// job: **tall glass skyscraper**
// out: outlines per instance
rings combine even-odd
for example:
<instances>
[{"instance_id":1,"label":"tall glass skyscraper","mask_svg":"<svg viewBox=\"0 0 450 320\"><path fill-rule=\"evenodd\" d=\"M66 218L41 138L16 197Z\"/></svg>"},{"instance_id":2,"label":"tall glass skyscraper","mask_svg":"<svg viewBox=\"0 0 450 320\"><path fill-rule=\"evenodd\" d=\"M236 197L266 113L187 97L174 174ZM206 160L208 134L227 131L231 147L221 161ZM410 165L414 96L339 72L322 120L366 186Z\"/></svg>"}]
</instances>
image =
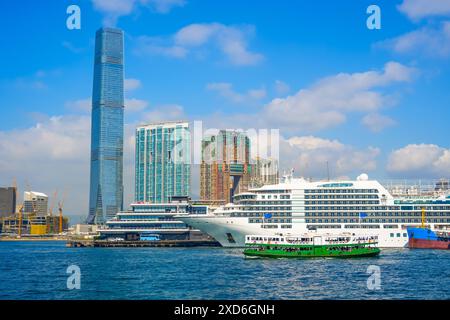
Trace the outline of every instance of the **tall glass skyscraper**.
<instances>
[{"instance_id":1,"label":"tall glass skyscraper","mask_svg":"<svg viewBox=\"0 0 450 320\"><path fill-rule=\"evenodd\" d=\"M94 71L92 104L91 149L90 196L88 223L102 224L123 209L123 147L124 125L124 104L123 31L118 29L108 28L101 28L96 33Z\"/></svg>"},{"instance_id":2,"label":"tall glass skyscraper","mask_svg":"<svg viewBox=\"0 0 450 320\"><path fill-rule=\"evenodd\" d=\"M152 124L138 127L136 130L136 150L135 197L137 202L142 202L161 203L170 202L173 196L189 196L190 192L190 183L191 173L190 169L191 153L191 140L189 126L188 122L165 122L167 123Z\"/></svg>"}]
</instances>

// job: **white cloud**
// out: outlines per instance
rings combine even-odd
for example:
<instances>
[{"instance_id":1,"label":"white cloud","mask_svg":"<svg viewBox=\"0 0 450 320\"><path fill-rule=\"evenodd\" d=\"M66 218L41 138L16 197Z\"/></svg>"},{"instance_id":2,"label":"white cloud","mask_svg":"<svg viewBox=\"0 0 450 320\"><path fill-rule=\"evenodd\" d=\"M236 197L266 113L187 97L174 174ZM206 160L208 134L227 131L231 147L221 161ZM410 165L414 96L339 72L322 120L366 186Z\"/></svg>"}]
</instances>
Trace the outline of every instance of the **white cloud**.
<instances>
[{"instance_id":1,"label":"white cloud","mask_svg":"<svg viewBox=\"0 0 450 320\"><path fill-rule=\"evenodd\" d=\"M103 25L108 26L113 26L117 23L117 19L122 16L128 15L132 12L137 1L135 0L92 0L94 8L95 9L105 15L104 16Z\"/></svg>"},{"instance_id":2,"label":"white cloud","mask_svg":"<svg viewBox=\"0 0 450 320\"><path fill-rule=\"evenodd\" d=\"M423 19L427 19L427 24L419 29L403 34L397 37L376 43L375 47L385 48L399 54L409 55L415 58L423 56L429 57L448 58L450 55L450 21L447 20L450 16L450 0L404 0L397 8L406 15L413 21L417 22Z\"/></svg>"},{"instance_id":3,"label":"white cloud","mask_svg":"<svg viewBox=\"0 0 450 320\"><path fill-rule=\"evenodd\" d=\"M61 43L63 47L67 49L73 53L77 53L76 54L80 53L84 50L83 48L79 48L73 45L71 42L67 41L64 41Z\"/></svg>"},{"instance_id":4,"label":"white cloud","mask_svg":"<svg viewBox=\"0 0 450 320\"><path fill-rule=\"evenodd\" d=\"M412 80L417 70L395 62L388 62L382 71L371 71L350 74L344 73L322 79L312 86L285 98L277 98L270 102L265 108L263 116L269 124L280 127L304 130L319 130L329 128L345 122L347 113L356 112L372 113L377 111L383 107L392 104L390 97L382 93L380 89L396 83L408 82Z\"/></svg>"},{"instance_id":5,"label":"white cloud","mask_svg":"<svg viewBox=\"0 0 450 320\"><path fill-rule=\"evenodd\" d=\"M90 116L84 115L79 116L71 115L42 118L33 126L28 128L8 131L0 131L0 181L10 181L17 180L20 191L23 192L27 184L35 190L51 195L58 189L60 197L66 192L64 208L64 213L71 216L78 215L86 218L88 211L89 182L90 162L90 137L91 123ZM124 171L125 203L126 207L133 199L134 153L134 125L126 124L125 128L124 151Z\"/></svg>"},{"instance_id":6,"label":"white cloud","mask_svg":"<svg viewBox=\"0 0 450 320\"><path fill-rule=\"evenodd\" d=\"M160 13L167 13L176 7L181 7L185 5L187 1L183 0L148 0L147 2L151 4L153 6L154 10Z\"/></svg>"},{"instance_id":7,"label":"white cloud","mask_svg":"<svg viewBox=\"0 0 450 320\"><path fill-rule=\"evenodd\" d=\"M218 23L210 23L208 24L191 24L181 29L171 37L167 38L162 38L142 36L137 39L137 47L136 52L141 53L146 53L163 55L175 58L184 58L191 53L198 53L198 50L207 48L219 50L233 65L255 65L262 61L264 57L261 54L252 52L248 49L248 43L249 39L254 33L254 27L250 26L228 26Z\"/></svg>"},{"instance_id":8,"label":"white cloud","mask_svg":"<svg viewBox=\"0 0 450 320\"><path fill-rule=\"evenodd\" d=\"M332 128L345 122L348 115L361 114L363 124L373 131L379 131L396 123L394 120L380 114L382 108L394 106L397 102L400 95L395 91L398 85L410 82L419 74L417 69L408 67L395 62L388 62L381 71L370 71L359 73L342 73L319 80L315 84L287 97L274 99L257 111L250 114L246 113L226 113L217 111L203 118L211 127L245 128L266 128L273 129L282 128L284 134L292 134L309 133ZM232 90L231 84L223 83L210 86L230 98L238 101L242 100L241 96ZM247 121L250 116L252 121Z\"/></svg>"},{"instance_id":9,"label":"white cloud","mask_svg":"<svg viewBox=\"0 0 450 320\"><path fill-rule=\"evenodd\" d=\"M320 149L325 149L338 151L343 149L344 145L337 140L329 140L312 136L294 136L287 140L290 146L295 146L304 151L308 151Z\"/></svg>"},{"instance_id":10,"label":"white cloud","mask_svg":"<svg viewBox=\"0 0 450 320\"><path fill-rule=\"evenodd\" d=\"M398 6L399 10L408 16L411 20L419 20L423 18L437 16L450 16L450 0L404 0L402 4Z\"/></svg>"},{"instance_id":11,"label":"white cloud","mask_svg":"<svg viewBox=\"0 0 450 320\"><path fill-rule=\"evenodd\" d=\"M80 159L80 153L84 151L82 142L84 137L88 135L90 122L89 117L79 117L75 116L59 117L50 117L45 123L38 123L33 127L23 130L12 131L8 133L0 131L2 151L8 150L8 155L19 158L23 156L25 161L31 159L24 156L31 153L34 154L33 160L43 160L47 159L56 160L61 160ZM13 141L6 137L14 135Z\"/></svg>"},{"instance_id":12,"label":"white cloud","mask_svg":"<svg viewBox=\"0 0 450 320\"><path fill-rule=\"evenodd\" d=\"M362 123L372 131L375 132L379 132L388 127L392 126L396 124L396 121L389 117L378 113L370 113L363 117L362 122Z\"/></svg>"},{"instance_id":13,"label":"white cloud","mask_svg":"<svg viewBox=\"0 0 450 320\"><path fill-rule=\"evenodd\" d=\"M92 106L92 98L85 98L87 99L82 99L65 102L67 103L65 105L68 110L76 112L89 113L91 112Z\"/></svg>"},{"instance_id":14,"label":"white cloud","mask_svg":"<svg viewBox=\"0 0 450 320\"><path fill-rule=\"evenodd\" d=\"M139 99L133 98L129 98L131 99L125 99L125 112L137 112L142 111L147 108L149 104L147 101Z\"/></svg>"},{"instance_id":15,"label":"white cloud","mask_svg":"<svg viewBox=\"0 0 450 320\"><path fill-rule=\"evenodd\" d=\"M183 106L175 104L169 104L167 105L162 105L154 108L154 109L144 113L142 116L143 122L147 123L151 123L165 121L185 120L187 117L184 111Z\"/></svg>"},{"instance_id":16,"label":"white cloud","mask_svg":"<svg viewBox=\"0 0 450 320\"><path fill-rule=\"evenodd\" d=\"M85 116L60 116L48 118L29 128L10 131L0 131L0 181L11 181L16 177L22 192L27 182L34 189L51 195L57 189L61 192L66 191L68 195L65 202L65 213L82 215L87 213L87 207L89 176L90 117Z\"/></svg>"},{"instance_id":17,"label":"white cloud","mask_svg":"<svg viewBox=\"0 0 450 320\"><path fill-rule=\"evenodd\" d=\"M242 94L237 92L233 90L233 85L230 83L209 83L206 87L207 90L214 91L233 102L237 103L241 103L248 102L251 100L259 100L265 98L267 94L265 88L255 89L249 89L246 93Z\"/></svg>"},{"instance_id":18,"label":"white cloud","mask_svg":"<svg viewBox=\"0 0 450 320\"><path fill-rule=\"evenodd\" d=\"M433 178L448 177L450 170L450 149L445 148L434 144L411 144L393 151L390 155L388 161L387 170L392 174L404 177L419 178Z\"/></svg>"},{"instance_id":19,"label":"white cloud","mask_svg":"<svg viewBox=\"0 0 450 320\"><path fill-rule=\"evenodd\" d=\"M276 93L281 95L286 94L290 91L290 86L284 82L280 80L276 80L275 83L275 89Z\"/></svg>"},{"instance_id":20,"label":"white cloud","mask_svg":"<svg viewBox=\"0 0 450 320\"><path fill-rule=\"evenodd\" d=\"M425 55L429 57L441 57L445 58L450 56L450 21L440 23L437 27L429 25L395 38L380 42L374 45L377 47L386 48L400 54L404 54L412 56Z\"/></svg>"},{"instance_id":21,"label":"white cloud","mask_svg":"<svg viewBox=\"0 0 450 320\"><path fill-rule=\"evenodd\" d=\"M30 91L30 90L43 91L50 89L48 82L57 79L63 74L61 69L43 70L41 69L31 74L10 79L5 78L0 80L0 87L16 89Z\"/></svg>"},{"instance_id":22,"label":"white cloud","mask_svg":"<svg viewBox=\"0 0 450 320\"><path fill-rule=\"evenodd\" d=\"M306 177L323 178L327 177L327 161L329 166L331 178L346 176L355 176L363 172L367 172L374 171L377 166L376 160L380 152L378 148L369 147L365 149L358 149L352 146L344 144L337 140L330 140L312 136L295 136L287 139L281 138L280 143L280 168L287 170L294 168L297 175Z\"/></svg>"},{"instance_id":23,"label":"white cloud","mask_svg":"<svg viewBox=\"0 0 450 320\"><path fill-rule=\"evenodd\" d=\"M170 40L165 39L156 37L143 36L139 36L136 40L136 46L134 51L139 55L143 55L147 54L152 55L160 55L180 59L184 58L188 55L188 50L183 47L171 44Z\"/></svg>"},{"instance_id":24,"label":"white cloud","mask_svg":"<svg viewBox=\"0 0 450 320\"><path fill-rule=\"evenodd\" d=\"M126 91L130 91L135 90L141 87L141 81L137 79L129 78L124 80L124 90Z\"/></svg>"},{"instance_id":25,"label":"white cloud","mask_svg":"<svg viewBox=\"0 0 450 320\"><path fill-rule=\"evenodd\" d=\"M166 13L170 11L174 7L184 6L186 2L183 0L92 0L93 5L95 9L103 14L104 16L103 24L106 26L113 26L117 23L117 19L122 16L126 16L132 14L137 8L142 7L149 8L159 13Z\"/></svg>"}]
</instances>

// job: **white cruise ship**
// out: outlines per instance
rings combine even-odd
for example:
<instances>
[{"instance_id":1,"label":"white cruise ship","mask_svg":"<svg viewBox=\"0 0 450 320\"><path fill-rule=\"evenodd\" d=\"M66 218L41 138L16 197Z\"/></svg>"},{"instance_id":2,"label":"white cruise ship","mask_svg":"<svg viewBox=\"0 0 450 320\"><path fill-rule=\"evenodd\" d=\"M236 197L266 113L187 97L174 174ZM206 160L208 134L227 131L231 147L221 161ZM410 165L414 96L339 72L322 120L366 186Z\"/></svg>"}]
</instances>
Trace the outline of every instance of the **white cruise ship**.
<instances>
[{"instance_id":1,"label":"white cruise ship","mask_svg":"<svg viewBox=\"0 0 450 320\"><path fill-rule=\"evenodd\" d=\"M212 236L225 247L243 247L245 243L245 236L251 234L272 235L276 234L291 235L302 234L306 232L335 233L349 232L355 235L378 236L380 247L404 247L408 244L407 226L419 226L422 222L422 208L426 209L426 225L434 229L450 229L450 196L444 192L438 194L424 196L418 195L393 196L386 188L377 181L368 179L367 174L362 174L354 181L324 181L312 182L301 178L296 180L291 176L284 177L284 182L274 185L267 185L234 196L234 203L230 203L206 214L200 215L190 214L176 218Z\"/></svg>"}]
</instances>

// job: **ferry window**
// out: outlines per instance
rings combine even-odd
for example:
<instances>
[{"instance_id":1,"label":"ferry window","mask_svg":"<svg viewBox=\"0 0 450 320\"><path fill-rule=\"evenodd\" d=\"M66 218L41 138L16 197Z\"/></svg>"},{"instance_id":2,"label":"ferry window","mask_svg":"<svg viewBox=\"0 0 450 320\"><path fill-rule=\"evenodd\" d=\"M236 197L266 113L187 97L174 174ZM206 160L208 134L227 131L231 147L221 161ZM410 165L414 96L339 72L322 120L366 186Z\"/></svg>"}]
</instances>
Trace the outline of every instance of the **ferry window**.
<instances>
[{"instance_id":1,"label":"ferry window","mask_svg":"<svg viewBox=\"0 0 450 320\"><path fill-rule=\"evenodd\" d=\"M403 237L407 237L407 233L403 233Z\"/></svg>"},{"instance_id":2,"label":"ferry window","mask_svg":"<svg viewBox=\"0 0 450 320\"><path fill-rule=\"evenodd\" d=\"M397 237L400 237L400 233L397 233Z\"/></svg>"},{"instance_id":3,"label":"ferry window","mask_svg":"<svg viewBox=\"0 0 450 320\"><path fill-rule=\"evenodd\" d=\"M394 237L394 233L390 233L390 237Z\"/></svg>"}]
</instances>

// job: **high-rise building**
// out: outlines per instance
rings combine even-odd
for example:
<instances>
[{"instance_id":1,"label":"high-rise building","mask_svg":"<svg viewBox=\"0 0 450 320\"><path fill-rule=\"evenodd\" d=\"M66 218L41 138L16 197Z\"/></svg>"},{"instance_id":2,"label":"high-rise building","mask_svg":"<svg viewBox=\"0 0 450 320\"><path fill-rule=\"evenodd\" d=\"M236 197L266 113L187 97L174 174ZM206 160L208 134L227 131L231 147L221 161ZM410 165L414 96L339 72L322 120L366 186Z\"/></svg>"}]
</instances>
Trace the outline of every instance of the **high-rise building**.
<instances>
[{"instance_id":1,"label":"high-rise building","mask_svg":"<svg viewBox=\"0 0 450 320\"><path fill-rule=\"evenodd\" d=\"M190 192L190 186L191 170L190 166L191 156L191 138L188 122L177 121L175 122L170 122L151 124L137 127L136 131L135 190L135 198L136 202L140 202L163 203L170 202L172 197L178 197L189 196Z\"/></svg>"},{"instance_id":2,"label":"high-rise building","mask_svg":"<svg viewBox=\"0 0 450 320\"><path fill-rule=\"evenodd\" d=\"M10 216L14 214L16 209L16 188L12 187L0 187L0 217L5 217Z\"/></svg>"},{"instance_id":3,"label":"high-rise building","mask_svg":"<svg viewBox=\"0 0 450 320\"><path fill-rule=\"evenodd\" d=\"M92 102L91 152L90 197L88 223L102 224L108 219L114 217L117 212L123 210L123 147L124 125L124 78L123 55L124 47L122 30L110 28L101 28L96 33L94 72Z\"/></svg>"},{"instance_id":4,"label":"high-rise building","mask_svg":"<svg viewBox=\"0 0 450 320\"><path fill-rule=\"evenodd\" d=\"M279 182L279 175L278 160L273 158L263 158L257 157L254 161L252 173L251 178L251 187L261 187L265 185L278 184Z\"/></svg>"},{"instance_id":5,"label":"high-rise building","mask_svg":"<svg viewBox=\"0 0 450 320\"><path fill-rule=\"evenodd\" d=\"M250 138L245 134L238 131L221 130L217 135L211 135L204 138L202 142L202 160L200 176L200 194L202 200L215 201L232 202L232 198L234 194L246 191L249 187L252 168L250 161Z\"/></svg>"},{"instance_id":6,"label":"high-rise building","mask_svg":"<svg viewBox=\"0 0 450 320\"><path fill-rule=\"evenodd\" d=\"M32 191L24 191L24 202L23 213L34 214L39 217L43 217L47 216L48 204L48 196L43 193Z\"/></svg>"}]
</instances>

